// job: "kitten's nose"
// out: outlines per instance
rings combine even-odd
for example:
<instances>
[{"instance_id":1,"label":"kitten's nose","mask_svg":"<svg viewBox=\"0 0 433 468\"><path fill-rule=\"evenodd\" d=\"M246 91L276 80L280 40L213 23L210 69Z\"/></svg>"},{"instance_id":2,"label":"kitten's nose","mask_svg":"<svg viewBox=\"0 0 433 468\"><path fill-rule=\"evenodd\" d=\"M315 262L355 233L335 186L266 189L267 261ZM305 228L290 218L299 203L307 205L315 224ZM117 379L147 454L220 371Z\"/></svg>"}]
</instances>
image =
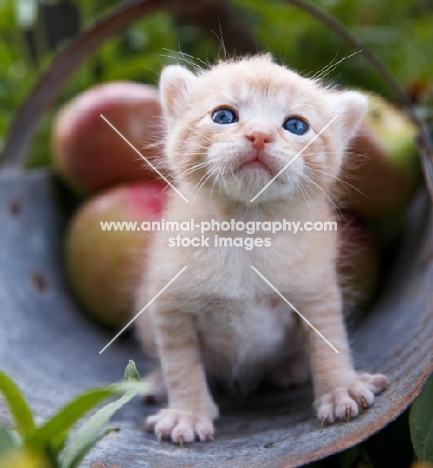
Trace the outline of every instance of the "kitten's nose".
<instances>
[{"instance_id":1,"label":"kitten's nose","mask_svg":"<svg viewBox=\"0 0 433 468\"><path fill-rule=\"evenodd\" d=\"M259 151L264 149L266 143L269 143L273 141L273 135L272 128L270 125L263 123L255 123L251 125L249 131L245 134L246 138L252 142L252 145L255 150Z\"/></svg>"}]
</instances>

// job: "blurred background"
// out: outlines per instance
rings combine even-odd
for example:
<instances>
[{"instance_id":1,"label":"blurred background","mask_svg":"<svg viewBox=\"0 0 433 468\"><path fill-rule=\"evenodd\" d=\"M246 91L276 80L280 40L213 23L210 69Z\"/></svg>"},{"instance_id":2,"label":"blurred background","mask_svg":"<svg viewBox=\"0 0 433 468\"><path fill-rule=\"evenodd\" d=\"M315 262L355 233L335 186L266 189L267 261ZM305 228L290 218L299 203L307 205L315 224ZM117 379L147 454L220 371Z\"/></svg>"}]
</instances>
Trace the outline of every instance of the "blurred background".
<instances>
[{"instance_id":1,"label":"blurred background","mask_svg":"<svg viewBox=\"0 0 433 468\"><path fill-rule=\"evenodd\" d=\"M124 33L107 42L77 71L64 89L55 107L46 117L34 142L28 162L30 166L50 164L49 133L51 119L58 107L70 97L96 83L127 79L151 84L156 83L162 66L174 60L179 50L211 63L223 53L218 37L221 31L214 31L215 35L185 18L168 13L161 12L136 23ZM53 56L73 35L122 2L114 0L0 0L0 148L3 143L11 117L39 75L49 64ZM420 105L421 112L428 112L433 74L433 3L429 0L384 1L366 0L318 0L314 3L336 17L368 45L386 64L397 79ZM269 0L233 0L235 4L252 25L257 49L271 51L278 60L287 64L307 76L312 76L332 62L336 63L355 51L330 30L305 13L283 1ZM344 61L325 77L331 82L373 90L392 98L388 87L370 66L357 54Z\"/></svg>"}]
</instances>

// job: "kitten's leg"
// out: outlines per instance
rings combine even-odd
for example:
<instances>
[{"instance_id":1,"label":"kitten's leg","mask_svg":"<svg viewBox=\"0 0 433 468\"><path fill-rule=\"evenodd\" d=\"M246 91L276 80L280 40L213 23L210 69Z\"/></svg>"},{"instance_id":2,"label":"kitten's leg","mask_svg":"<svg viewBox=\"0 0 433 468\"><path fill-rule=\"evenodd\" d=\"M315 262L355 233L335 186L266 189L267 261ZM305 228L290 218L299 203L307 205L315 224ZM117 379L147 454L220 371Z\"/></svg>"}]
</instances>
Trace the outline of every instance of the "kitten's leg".
<instances>
[{"instance_id":1,"label":"kitten's leg","mask_svg":"<svg viewBox=\"0 0 433 468\"><path fill-rule=\"evenodd\" d=\"M159 439L171 439L174 443L192 442L196 439L202 441L211 440L213 436L213 419L218 416L218 410L209 392L204 371L200 357L199 344L193 321L193 316L185 311L166 312L157 304L154 313L156 338L163 372L168 391L169 404L167 409L162 409L155 415L148 417L146 424L148 429L153 430Z\"/></svg>"},{"instance_id":2,"label":"kitten's leg","mask_svg":"<svg viewBox=\"0 0 433 468\"><path fill-rule=\"evenodd\" d=\"M314 298L303 304L300 310L319 331L327 338L338 351L337 353L312 329L306 325L309 343L312 373L315 393L315 405L319 419L324 423L332 423L337 420L348 420L355 417L359 414L359 408L365 409L371 406L374 400L374 395L380 394L387 387L387 380L384 375L363 373L359 375L355 372L351 357L346 330L343 322L341 296L339 289L336 282L331 287L323 288L323 296Z\"/></svg>"},{"instance_id":3,"label":"kitten's leg","mask_svg":"<svg viewBox=\"0 0 433 468\"><path fill-rule=\"evenodd\" d=\"M144 351L153 363L153 370L149 371L142 379L144 383L148 384L148 390L143 396L143 400L148 403L161 403L167 401L167 390L166 386L157 354L155 339L155 329L148 310L148 309L140 313L135 323L136 334L140 341ZM140 312L141 307L148 302L146 294L146 289L142 289L137 295L136 315Z\"/></svg>"}]
</instances>

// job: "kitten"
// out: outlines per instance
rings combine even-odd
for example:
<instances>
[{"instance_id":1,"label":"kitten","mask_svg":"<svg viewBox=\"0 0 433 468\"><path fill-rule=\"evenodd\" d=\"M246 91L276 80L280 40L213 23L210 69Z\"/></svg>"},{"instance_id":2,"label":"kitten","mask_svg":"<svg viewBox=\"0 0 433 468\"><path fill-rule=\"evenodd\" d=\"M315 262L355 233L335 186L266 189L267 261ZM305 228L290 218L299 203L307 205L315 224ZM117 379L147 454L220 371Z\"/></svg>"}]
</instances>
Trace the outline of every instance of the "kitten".
<instances>
[{"instance_id":1,"label":"kitten","mask_svg":"<svg viewBox=\"0 0 433 468\"><path fill-rule=\"evenodd\" d=\"M307 382L311 371L318 418L324 423L356 417L360 409L371 406L375 395L383 391L387 384L386 376L378 374L357 374L354 369L342 316L342 299L336 271L338 239L336 231L256 232L252 237L269 238L270 245L252 248L214 246L214 235L236 238L250 237L245 232L229 231L210 233L210 247L169 247L169 237L200 237L200 230L186 232L158 232L148 255L148 264L137 295L137 309L142 308L184 268L188 267L152 304L137 320L138 333L146 350L155 356L157 368L148 378L160 398L168 390L168 407L147 419L147 425L158 437L178 443L212 439L218 410L209 391L207 378L216 378L242 390L249 390L264 377L286 387ZM160 92L166 128L165 157L179 192L188 199L188 204L175 191L170 194L163 218L167 220L224 221L276 221L287 220L321 222L334 220L334 212L330 196L349 140L355 133L366 111L366 98L358 92L329 90L319 84L273 62L268 54L220 63L196 75L181 66L167 66L161 74ZM249 202L310 141L310 146L254 200ZM265 278L320 332L321 336L274 291ZM337 114L335 121L316 139L311 141Z\"/></svg>"}]
</instances>

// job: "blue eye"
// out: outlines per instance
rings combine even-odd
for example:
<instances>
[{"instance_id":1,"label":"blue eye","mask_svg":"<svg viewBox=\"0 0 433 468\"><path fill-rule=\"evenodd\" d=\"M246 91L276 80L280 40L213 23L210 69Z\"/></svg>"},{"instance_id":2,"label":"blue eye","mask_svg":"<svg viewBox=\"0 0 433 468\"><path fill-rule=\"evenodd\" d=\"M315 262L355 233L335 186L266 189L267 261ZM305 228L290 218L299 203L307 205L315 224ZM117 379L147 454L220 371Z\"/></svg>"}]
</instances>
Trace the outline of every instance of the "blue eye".
<instances>
[{"instance_id":1,"label":"blue eye","mask_svg":"<svg viewBox=\"0 0 433 468\"><path fill-rule=\"evenodd\" d=\"M221 109L214 111L212 114L212 118L213 122L223 125L228 124L234 123L238 121L238 119L236 115L232 110L228 109Z\"/></svg>"},{"instance_id":2,"label":"blue eye","mask_svg":"<svg viewBox=\"0 0 433 468\"><path fill-rule=\"evenodd\" d=\"M302 119L294 117L290 117L284 122L283 127L286 130L296 135L303 135L307 132L309 128L308 124L303 121Z\"/></svg>"}]
</instances>

